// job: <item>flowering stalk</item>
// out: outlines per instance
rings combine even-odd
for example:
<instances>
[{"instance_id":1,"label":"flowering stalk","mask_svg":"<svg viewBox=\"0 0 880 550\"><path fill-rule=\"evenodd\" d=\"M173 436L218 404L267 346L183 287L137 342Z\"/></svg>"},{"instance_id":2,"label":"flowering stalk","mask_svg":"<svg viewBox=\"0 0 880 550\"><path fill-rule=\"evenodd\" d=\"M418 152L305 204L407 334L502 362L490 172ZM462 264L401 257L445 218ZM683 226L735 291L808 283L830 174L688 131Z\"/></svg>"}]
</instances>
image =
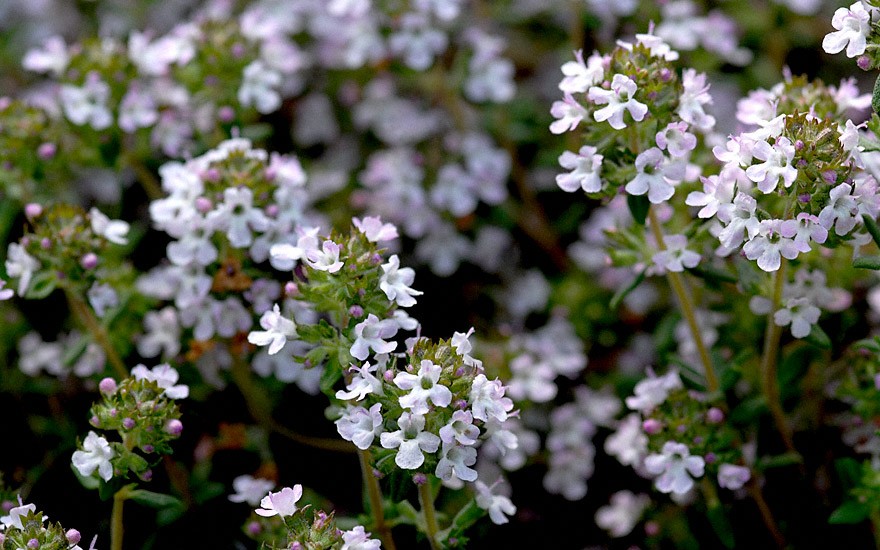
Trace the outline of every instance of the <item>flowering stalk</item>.
<instances>
[{"instance_id":1,"label":"flowering stalk","mask_svg":"<svg viewBox=\"0 0 880 550\"><path fill-rule=\"evenodd\" d=\"M782 298L787 263L783 258L779 269L774 276L774 292L771 312L768 316L763 353L760 366L762 387L771 414L786 447L789 451L796 452L790 428L786 421L784 412L780 400L777 372L777 359L782 328L773 321L773 312L779 308Z\"/></svg>"},{"instance_id":2,"label":"flowering stalk","mask_svg":"<svg viewBox=\"0 0 880 550\"><path fill-rule=\"evenodd\" d=\"M429 482L426 482L419 485L419 499L425 522L426 532L430 546L432 550L438 550L439 548L436 540L436 536L439 530L436 518L436 513L434 505L434 500Z\"/></svg>"},{"instance_id":3,"label":"flowering stalk","mask_svg":"<svg viewBox=\"0 0 880 550\"><path fill-rule=\"evenodd\" d=\"M677 298L683 314L691 332L706 375L707 387L710 392L716 392L720 386L709 355L702 337L691 300L691 294L683 277L678 272L667 271L667 277L671 287ZM662 251L666 250L666 245L660 224L653 205L648 212L652 232L658 247Z\"/></svg>"},{"instance_id":4,"label":"flowering stalk","mask_svg":"<svg viewBox=\"0 0 880 550\"><path fill-rule=\"evenodd\" d=\"M371 455L369 450L358 450L358 455L362 474L367 491L374 523L374 528L378 532L384 547L388 550L396 550L391 530L385 521L384 510L381 489L378 480L372 471L371 464Z\"/></svg>"},{"instance_id":5,"label":"flowering stalk","mask_svg":"<svg viewBox=\"0 0 880 550\"><path fill-rule=\"evenodd\" d=\"M113 346L105 329L95 317L87 304L70 290L65 289L65 293L71 310L80 322L84 325L104 351L110 363L113 367L119 377L123 379L129 377L129 372L119 355Z\"/></svg>"},{"instance_id":6,"label":"flowering stalk","mask_svg":"<svg viewBox=\"0 0 880 550\"><path fill-rule=\"evenodd\" d=\"M127 498L131 487L127 485L115 493L113 499L113 504L111 518L111 550L122 550L123 546L123 536L124 532L123 517L123 510L124 502Z\"/></svg>"}]
</instances>

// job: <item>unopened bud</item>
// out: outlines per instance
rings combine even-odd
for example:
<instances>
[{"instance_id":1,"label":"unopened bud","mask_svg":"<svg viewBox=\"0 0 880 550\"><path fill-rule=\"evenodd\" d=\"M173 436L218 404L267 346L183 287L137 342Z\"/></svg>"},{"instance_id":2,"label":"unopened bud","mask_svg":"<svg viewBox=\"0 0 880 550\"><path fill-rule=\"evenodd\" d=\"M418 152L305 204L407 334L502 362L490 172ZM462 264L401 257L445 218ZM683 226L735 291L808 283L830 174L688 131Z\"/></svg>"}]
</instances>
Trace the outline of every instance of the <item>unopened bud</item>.
<instances>
[{"instance_id":1,"label":"unopened bud","mask_svg":"<svg viewBox=\"0 0 880 550\"><path fill-rule=\"evenodd\" d=\"M716 407L712 407L707 411L706 416L706 420L711 424L718 424L724 420L724 413L720 409Z\"/></svg>"},{"instance_id":2,"label":"unopened bud","mask_svg":"<svg viewBox=\"0 0 880 550\"><path fill-rule=\"evenodd\" d=\"M352 317L356 318L360 318L364 315L364 311L362 307L358 305L354 305L349 308L349 313Z\"/></svg>"},{"instance_id":3,"label":"unopened bud","mask_svg":"<svg viewBox=\"0 0 880 550\"><path fill-rule=\"evenodd\" d=\"M183 427L183 423L176 419L170 419L166 424L164 430L169 434L174 436L178 436L182 433Z\"/></svg>"},{"instance_id":4,"label":"unopened bud","mask_svg":"<svg viewBox=\"0 0 880 550\"><path fill-rule=\"evenodd\" d=\"M105 377L99 383L99 390L103 393L108 395L112 395L116 392L118 387L116 382L113 378Z\"/></svg>"},{"instance_id":5,"label":"unopened bud","mask_svg":"<svg viewBox=\"0 0 880 550\"><path fill-rule=\"evenodd\" d=\"M73 545L77 544L81 539L81 535L79 531L75 529L71 529L66 532L65 536L68 542Z\"/></svg>"},{"instance_id":6,"label":"unopened bud","mask_svg":"<svg viewBox=\"0 0 880 550\"><path fill-rule=\"evenodd\" d=\"M419 486L426 484L428 480L427 481L427 476L423 473L419 472L419 473L414 474L412 479L415 484Z\"/></svg>"},{"instance_id":7,"label":"unopened bud","mask_svg":"<svg viewBox=\"0 0 880 550\"><path fill-rule=\"evenodd\" d=\"M643 430L649 435L653 435L659 433L662 429L662 424L658 419L649 418L644 421L642 425Z\"/></svg>"},{"instance_id":8,"label":"unopened bud","mask_svg":"<svg viewBox=\"0 0 880 550\"><path fill-rule=\"evenodd\" d=\"M871 69L871 62L870 57L866 55L861 55L857 60L857 65L861 70L867 71Z\"/></svg>"},{"instance_id":9,"label":"unopened bud","mask_svg":"<svg viewBox=\"0 0 880 550\"><path fill-rule=\"evenodd\" d=\"M25 207L24 211L27 218L29 219L33 219L41 215L43 211L43 209L41 205L37 203L28 203Z\"/></svg>"},{"instance_id":10,"label":"unopened bud","mask_svg":"<svg viewBox=\"0 0 880 550\"><path fill-rule=\"evenodd\" d=\"M80 260L80 264L84 269L89 270L93 269L97 266L99 261L97 255L91 252L89 252L83 256Z\"/></svg>"},{"instance_id":11,"label":"unopened bud","mask_svg":"<svg viewBox=\"0 0 880 550\"><path fill-rule=\"evenodd\" d=\"M43 160L48 160L54 157L57 151L57 148L55 144L50 142L45 142L38 147L37 152L38 156Z\"/></svg>"}]
</instances>

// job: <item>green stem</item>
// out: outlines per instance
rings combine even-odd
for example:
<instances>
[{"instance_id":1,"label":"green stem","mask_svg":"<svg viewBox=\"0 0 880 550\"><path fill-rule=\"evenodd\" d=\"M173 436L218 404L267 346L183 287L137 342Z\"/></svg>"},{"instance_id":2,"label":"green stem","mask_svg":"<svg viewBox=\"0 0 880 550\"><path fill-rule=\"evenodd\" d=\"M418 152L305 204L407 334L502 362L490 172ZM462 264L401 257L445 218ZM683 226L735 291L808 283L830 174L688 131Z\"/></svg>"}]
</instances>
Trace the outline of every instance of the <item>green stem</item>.
<instances>
[{"instance_id":1,"label":"green stem","mask_svg":"<svg viewBox=\"0 0 880 550\"><path fill-rule=\"evenodd\" d=\"M787 449L796 453L791 430L787 422L781 402L778 384L777 365L782 328L775 323L773 318L774 314L780 307L786 275L787 260L782 259L780 267L774 275L774 287L771 310L768 314L765 335L764 348L760 366L762 389L771 415Z\"/></svg>"},{"instance_id":2,"label":"green stem","mask_svg":"<svg viewBox=\"0 0 880 550\"><path fill-rule=\"evenodd\" d=\"M374 523L374 527L381 539L383 547L387 550L396 550L391 530L385 521L383 503L380 485L377 478L373 474L371 464L371 456L369 450L358 450L358 454L362 475L367 491Z\"/></svg>"},{"instance_id":3,"label":"green stem","mask_svg":"<svg viewBox=\"0 0 880 550\"><path fill-rule=\"evenodd\" d=\"M108 360L116 372L117 375L122 379L129 377L129 372L124 363L116 351L111 342L107 331L94 315L90 307L70 290L65 287L65 293L70 308L73 313L92 335L95 341L103 350Z\"/></svg>"},{"instance_id":4,"label":"green stem","mask_svg":"<svg viewBox=\"0 0 880 550\"><path fill-rule=\"evenodd\" d=\"M271 411L266 404L265 395L254 382L248 364L237 356L233 362L231 372L233 380L244 398L248 409L253 418L266 429L274 432L300 444L324 450L336 452L351 453L355 452L355 447L347 442L334 439L306 436L289 429L278 423L272 418Z\"/></svg>"},{"instance_id":5,"label":"green stem","mask_svg":"<svg viewBox=\"0 0 880 550\"><path fill-rule=\"evenodd\" d=\"M429 481L419 485L419 499L425 521L426 533L430 546L432 550L439 550L439 546L436 540L436 536L439 531L434 505L434 501Z\"/></svg>"},{"instance_id":6,"label":"green stem","mask_svg":"<svg viewBox=\"0 0 880 550\"><path fill-rule=\"evenodd\" d=\"M874 538L875 544L875 549L880 550L880 514L876 511L872 511L870 515L870 520L872 524L872 533Z\"/></svg>"},{"instance_id":7,"label":"green stem","mask_svg":"<svg viewBox=\"0 0 880 550\"><path fill-rule=\"evenodd\" d=\"M159 181L149 169L133 154L125 154L124 160L134 172L139 182L150 200L157 200L166 196L162 189Z\"/></svg>"},{"instance_id":8,"label":"green stem","mask_svg":"<svg viewBox=\"0 0 880 550\"><path fill-rule=\"evenodd\" d=\"M747 489L750 495L755 502L758 508L763 521L766 527L771 534L778 548L782 549L786 547L786 542L784 537L777 524L770 508L764 497L760 487L754 477L748 484Z\"/></svg>"},{"instance_id":9,"label":"green stem","mask_svg":"<svg viewBox=\"0 0 880 550\"><path fill-rule=\"evenodd\" d=\"M720 387L710 356L704 342L696 316L694 306L691 300L691 293L686 282L680 273L672 272L667 270L667 278L672 289L677 298L680 308L692 334L706 377L707 387L710 392L717 392ZM653 206L648 209L649 223L659 250L663 251L667 249L660 223Z\"/></svg>"},{"instance_id":10,"label":"green stem","mask_svg":"<svg viewBox=\"0 0 880 550\"><path fill-rule=\"evenodd\" d=\"M115 493L113 499L113 504L111 520L111 550L122 550L123 546L123 536L124 532L123 519L123 508L124 502L127 498L128 494L128 487L126 486Z\"/></svg>"}]
</instances>

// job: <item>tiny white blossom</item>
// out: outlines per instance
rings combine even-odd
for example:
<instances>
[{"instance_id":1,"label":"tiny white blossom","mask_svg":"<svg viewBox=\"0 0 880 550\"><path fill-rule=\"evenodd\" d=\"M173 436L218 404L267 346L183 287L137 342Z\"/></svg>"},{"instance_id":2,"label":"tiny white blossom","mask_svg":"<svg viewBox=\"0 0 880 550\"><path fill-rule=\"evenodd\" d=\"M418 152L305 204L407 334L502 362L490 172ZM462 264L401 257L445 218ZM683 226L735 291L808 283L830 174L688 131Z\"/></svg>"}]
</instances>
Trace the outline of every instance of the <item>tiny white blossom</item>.
<instances>
[{"instance_id":1,"label":"tiny white blossom","mask_svg":"<svg viewBox=\"0 0 880 550\"><path fill-rule=\"evenodd\" d=\"M601 191L602 184L600 172L604 156L596 153L597 148L586 145L581 147L577 154L567 151L563 152L559 159L559 164L564 168L573 171L565 174L556 175L556 183L563 191L572 192L581 189L588 193L595 193Z\"/></svg>"},{"instance_id":2,"label":"tiny white blossom","mask_svg":"<svg viewBox=\"0 0 880 550\"><path fill-rule=\"evenodd\" d=\"M766 194L773 192L776 188L781 178L785 188L791 187L798 175L798 170L791 165L795 152L795 148L789 139L785 137L779 137L772 146L766 141L759 141L754 144L751 152L754 157L765 162L749 166L746 170L747 177L756 183L759 190Z\"/></svg>"},{"instance_id":3,"label":"tiny white blossom","mask_svg":"<svg viewBox=\"0 0 880 550\"><path fill-rule=\"evenodd\" d=\"M704 474L705 462L701 456L691 456L688 448L685 444L672 441L667 441L664 445L660 454L652 454L645 458L644 464L646 470L650 473L658 476L655 482L656 488L663 493L671 493L682 495L690 491L694 485L692 476L698 478Z\"/></svg>"},{"instance_id":4,"label":"tiny white blossom","mask_svg":"<svg viewBox=\"0 0 880 550\"><path fill-rule=\"evenodd\" d=\"M147 380L152 382L156 382L160 389L164 389L164 395L171 399L183 399L188 397L189 393L189 389L187 385L177 384L179 377L179 372L167 364L162 364L149 369L142 365L138 365L131 370L131 374L138 380Z\"/></svg>"},{"instance_id":5,"label":"tiny white blossom","mask_svg":"<svg viewBox=\"0 0 880 550\"><path fill-rule=\"evenodd\" d=\"M686 268L692 268L699 264L701 258L700 254L686 248L688 241L685 235L676 234L664 236L664 241L667 249L657 252L652 259L656 266L663 270L674 272L681 272Z\"/></svg>"},{"instance_id":6,"label":"tiny white blossom","mask_svg":"<svg viewBox=\"0 0 880 550\"><path fill-rule=\"evenodd\" d=\"M837 30L826 35L823 40L822 45L824 51L830 54L840 53L845 47L847 57L851 58L859 56L866 52L867 38L871 31L871 13L865 9L863 3L859 1L852 4L849 9L840 8L835 11L832 20L832 26Z\"/></svg>"},{"instance_id":7,"label":"tiny white blossom","mask_svg":"<svg viewBox=\"0 0 880 550\"><path fill-rule=\"evenodd\" d=\"M748 467L725 463L719 466L718 475L718 483L720 487L732 490L740 489L748 482L751 477L751 473Z\"/></svg>"},{"instance_id":8,"label":"tiny white blossom","mask_svg":"<svg viewBox=\"0 0 880 550\"><path fill-rule=\"evenodd\" d=\"M562 65L561 70L565 76L559 84L559 89L563 92L573 94L587 92L590 87L599 84L603 80L605 69L606 58L598 54L594 54L589 57L585 63L583 57L583 52L579 50L575 52L576 61L568 61Z\"/></svg>"},{"instance_id":9,"label":"tiny white blossom","mask_svg":"<svg viewBox=\"0 0 880 550\"><path fill-rule=\"evenodd\" d=\"M271 517L277 515L283 518L293 515L298 509L296 503L300 500L303 490L301 484L297 484L292 488L288 487L284 487L281 491L273 493L271 492L262 499L260 503L261 508L254 510L259 515L265 517Z\"/></svg>"},{"instance_id":10,"label":"tiny white blossom","mask_svg":"<svg viewBox=\"0 0 880 550\"><path fill-rule=\"evenodd\" d=\"M644 379L637 383L634 389L634 395L626 398L625 403L630 409L645 412L649 412L666 400L670 392L678 389L683 388L683 384L676 370L672 370L665 375L658 377L654 375L653 371L649 371L649 377Z\"/></svg>"},{"instance_id":11,"label":"tiny white blossom","mask_svg":"<svg viewBox=\"0 0 880 550\"><path fill-rule=\"evenodd\" d=\"M550 131L554 134L560 134L574 130L587 114L586 109L569 94L565 94L564 99L553 103L551 107L551 115L556 119L550 126Z\"/></svg>"},{"instance_id":12,"label":"tiny white blossom","mask_svg":"<svg viewBox=\"0 0 880 550\"><path fill-rule=\"evenodd\" d=\"M626 192L632 195L643 195L647 193L649 201L653 204L660 204L673 196L675 191L674 185L684 179L686 165L681 162L675 162L667 158L659 148L653 147L639 154L634 162L637 172L636 176L625 185Z\"/></svg>"},{"instance_id":13,"label":"tiny white blossom","mask_svg":"<svg viewBox=\"0 0 880 550\"><path fill-rule=\"evenodd\" d=\"M355 407L349 406L340 418L335 422L338 432L342 438L355 444L359 449L366 450L372 445L374 438L383 432L383 419L380 411L381 403L376 403L368 410L362 407Z\"/></svg>"},{"instance_id":14,"label":"tiny white blossom","mask_svg":"<svg viewBox=\"0 0 880 550\"><path fill-rule=\"evenodd\" d=\"M392 338L397 332L400 325L393 319L379 319L376 315L371 313L365 320L355 326L355 333L356 339L350 350L351 355L360 360L364 360L368 357L370 348L377 354L389 353L395 350L397 346L397 342L387 342L384 338Z\"/></svg>"},{"instance_id":15,"label":"tiny white blossom","mask_svg":"<svg viewBox=\"0 0 880 550\"><path fill-rule=\"evenodd\" d=\"M229 501L239 503L246 502L252 506L257 506L264 497L275 487L275 483L271 480L258 478L248 475L237 476L233 481L233 489L236 492L228 497Z\"/></svg>"},{"instance_id":16,"label":"tiny white blossom","mask_svg":"<svg viewBox=\"0 0 880 550\"><path fill-rule=\"evenodd\" d=\"M648 111L648 107L634 98L637 88L636 83L626 75L620 74L615 74L612 80L611 89L607 90L596 86L590 88L588 94L589 99L597 104L606 106L594 112L594 119L598 122L608 121L612 128L619 130L625 128L627 124L623 121L624 111L629 111L634 121L638 122L643 120Z\"/></svg>"},{"instance_id":17,"label":"tiny white blossom","mask_svg":"<svg viewBox=\"0 0 880 550\"><path fill-rule=\"evenodd\" d=\"M374 539L370 539L370 533L365 532L364 526L357 525L352 529L341 533L343 544L340 550L380 550L381 546L381 541Z\"/></svg>"},{"instance_id":18,"label":"tiny white blossom","mask_svg":"<svg viewBox=\"0 0 880 550\"><path fill-rule=\"evenodd\" d=\"M477 505L481 508L488 511L491 521L497 525L508 524L508 517L516 513L516 507L507 496L493 494L492 490L495 486L490 487L477 480L474 486L477 491L476 500Z\"/></svg>"},{"instance_id":19,"label":"tiny white blossom","mask_svg":"<svg viewBox=\"0 0 880 550\"><path fill-rule=\"evenodd\" d=\"M15 277L19 278L19 282L17 292L18 296L24 296L28 289L32 278L35 271L41 268L40 262L26 252L25 248L19 244L13 242L8 245L7 256L5 263L5 267L7 274L11 277Z\"/></svg>"},{"instance_id":20,"label":"tiny white blossom","mask_svg":"<svg viewBox=\"0 0 880 550\"><path fill-rule=\"evenodd\" d=\"M401 389L410 391L406 394L399 397L400 407L412 410L414 414L425 414L429 411L428 400L437 407L447 407L451 403L452 394L449 388L439 383L442 367L426 359L421 361L417 375L401 372L394 377L394 383Z\"/></svg>"},{"instance_id":21,"label":"tiny white blossom","mask_svg":"<svg viewBox=\"0 0 880 550\"><path fill-rule=\"evenodd\" d=\"M629 491L625 490L614 493L611 497L610 504L602 507L597 510L595 517L596 524L607 531L613 537L617 538L626 536L630 533L638 522L650 501L649 496L642 494L637 495Z\"/></svg>"},{"instance_id":22,"label":"tiny white blossom","mask_svg":"<svg viewBox=\"0 0 880 550\"><path fill-rule=\"evenodd\" d=\"M397 422L400 429L396 431L381 434L380 439L382 447L389 449L398 449L395 458L395 462L401 469L417 469L426 461L423 452L433 453L438 450L441 440L437 435L424 431L426 422L424 416L407 412L403 412Z\"/></svg>"},{"instance_id":23,"label":"tiny white blossom","mask_svg":"<svg viewBox=\"0 0 880 550\"><path fill-rule=\"evenodd\" d=\"M352 222L358 230L366 236L367 240L374 243L391 241L398 238L398 231L395 225L388 223L382 223L380 216L375 217L367 216L362 220L356 217L352 218Z\"/></svg>"},{"instance_id":24,"label":"tiny white blossom","mask_svg":"<svg viewBox=\"0 0 880 550\"><path fill-rule=\"evenodd\" d=\"M410 267L400 268L399 257L395 254L390 257L388 262L381 266L383 273L380 279L380 288L386 295L388 299L396 302L399 307L409 307L416 304L416 300L413 296L421 296L423 292L415 290L409 286L414 282L415 272Z\"/></svg>"},{"instance_id":25,"label":"tiny white blossom","mask_svg":"<svg viewBox=\"0 0 880 550\"><path fill-rule=\"evenodd\" d=\"M269 345L268 352L271 356L277 353L284 347L288 340L297 338L296 325L293 321L282 316L278 304L275 304L272 311L266 311L261 317L260 324L264 331L253 331L248 334L248 342L260 346Z\"/></svg>"},{"instance_id":26,"label":"tiny white blossom","mask_svg":"<svg viewBox=\"0 0 880 550\"><path fill-rule=\"evenodd\" d=\"M306 251L305 258L306 263L314 269L331 273L336 273L343 267L344 263L339 259L341 248L338 244L330 240L325 240L320 250L316 248Z\"/></svg>"},{"instance_id":27,"label":"tiny white blossom","mask_svg":"<svg viewBox=\"0 0 880 550\"><path fill-rule=\"evenodd\" d=\"M112 243L123 245L127 244L127 236L129 229L129 224L121 220L112 220L97 209L93 207L89 212L89 216L92 230L98 235L102 236Z\"/></svg>"},{"instance_id":28,"label":"tiny white blossom","mask_svg":"<svg viewBox=\"0 0 880 550\"><path fill-rule=\"evenodd\" d=\"M743 251L749 260L757 260L758 267L767 272L773 272L779 270L781 263L781 257L791 260L797 257L799 253L798 247L793 240L797 230L797 222L793 220L774 220L761 220L756 234L743 247Z\"/></svg>"},{"instance_id":29,"label":"tiny white blossom","mask_svg":"<svg viewBox=\"0 0 880 550\"><path fill-rule=\"evenodd\" d=\"M378 371L379 364L371 366L368 361L362 366L351 365L351 370L354 374L350 383L346 386L346 391L338 390L336 394L337 399L361 401L368 394L372 393L380 396L385 395L382 386L383 382L371 373Z\"/></svg>"},{"instance_id":30,"label":"tiny white blossom","mask_svg":"<svg viewBox=\"0 0 880 550\"><path fill-rule=\"evenodd\" d=\"M72 460L72 464L82 476L91 476L97 469L99 477L105 481L109 481L113 476L113 467L110 460L115 456L115 452L110 446L108 441L91 430L82 443L82 449L73 453Z\"/></svg>"},{"instance_id":31,"label":"tiny white blossom","mask_svg":"<svg viewBox=\"0 0 880 550\"><path fill-rule=\"evenodd\" d=\"M794 298L786 301L785 306L774 313L774 323L778 326L782 326L791 325L791 329L792 335L796 338L805 338L810 334L813 325L817 323L821 314L821 310L810 302L807 298Z\"/></svg>"}]
</instances>

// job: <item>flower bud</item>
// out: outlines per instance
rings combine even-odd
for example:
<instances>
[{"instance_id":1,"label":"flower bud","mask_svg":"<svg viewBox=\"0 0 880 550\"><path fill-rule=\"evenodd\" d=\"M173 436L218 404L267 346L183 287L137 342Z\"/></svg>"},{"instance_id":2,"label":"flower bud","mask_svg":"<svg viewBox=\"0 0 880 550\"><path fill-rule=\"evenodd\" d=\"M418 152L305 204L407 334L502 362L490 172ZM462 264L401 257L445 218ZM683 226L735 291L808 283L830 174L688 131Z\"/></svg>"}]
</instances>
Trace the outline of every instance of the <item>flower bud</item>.
<instances>
[{"instance_id":1,"label":"flower bud","mask_svg":"<svg viewBox=\"0 0 880 550\"><path fill-rule=\"evenodd\" d=\"M24 211L27 218L31 220L42 215L43 209L41 205L37 203L28 203L25 207Z\"/></svg>"},{"instance_id":2,"label":"flower bud","mask_svg":"<svg viewBox=\"0 0 880 550\"><path fill-rule=\"evenodd\" d=\"M98 264L98 256L91 251L83 256L80 260L80 264L84 269L89 270L94 269Z\"/></svg>"},{"instance_id":3,"label":"flower bud","mask_svg":"<svg viewBox=\"0 0 880 550\"><path fill-rule=\"evenodd\" d=\"M866 55L861 55L857 60L857 65L861 70L867 71L871 69L871 62L870 57Z\"/></svg>"},{"instance_id":4,"label":"flower bud","mask_svg":"<svg viewBox=\"0 0 880 550\"><path fill-rule=\"evenodd\" d=\"M707 411L706 415L706 419L708 423L713 424L717 424L721 423L724 419L724 413L720 409L716 407L712 407Z\"/></svg>"},{"instance_id":5,"label":"flower bud","mask_svg":"<svg viewBox=\"0 0 880 550\"><path fill-rule=\"evenodd\" d=\"M224 106L219 108L217 112L218 119L223 123L228 123L233 121L235 117L235 111L232 107L228 106Z\"/></svg>"},{"instance_id":6,"label":"flower bud","mask_svg":"<svg viewBox=\"0 0 880 550\"><path fill-rule=\"evenodd\" d=\"M37 153L40 159L45 160L49 160L54 157L57 151L57 148L55 144L50 142L45 142L40 145L37 150Z\"/></svg>"},{"instance_id":7,"label":"flower bud","mask_svg":"<svg viewBox=\"0 0 880 550\"><path fill-rule=\"evenodd\" d=\"M81 535L79 531L75 529L71 529L66 532L65 536L68 542L73 545L78 544L81 539Z\"/></svg>"},{"instance_id":8,"label":"flower bud","mask_svg":"<svg viewBox=\"0 0 880 550\"><path fill-rule=\"evenodd\" d=\"M34 550L39 548L40 547L40 543L39 542L36 538L33 538L28 541L26 545L29 550Z\"/></svg>"},{"instance_id":9,"label":"flower bud","mask_svg":"<svg viewBox=\"0 0 880 550\"><path fill-rule=\"evenodd\" d=\"M143 472L140 476L140 477L143 481L147 481L147 482L151 480L153 476L153 472L151 469L147 469L147 470Z\"/></svg>"},{"instance_id":10,"label":"flower bud","mask_svg":"<svg viewBox=\"0 0 880 550\"><path fill-rule=\"evenodd\" d=\"M4 513L8 513L14 506L15 508L15 503L12 501L7 500L2 502L2 504L0 504L0 508Z\"/></svg>"},{"instance_id":11,"label":"flower bud","mask_svg":"<svg viewBox=\"0 0 880 550\"><path fill-rule=\"evenodd\" d=\"M42 239L41 238L40 244L41 248L45 249L49 249L52 245L52 241L47 237L46 237Z\"/></svg>"},{"instance_id":12,"label":"flower bud","mask_svg":"<svg viewBox=\"0 0 880 550\"><path fill-rule=\"evenodd\" d=\"M99 390L103 393L109 395L114 394L117 390L117 385L116 381L112 378L106 377L99 382Z\"/></svg>"},{"instance_id":13,"label":"flower bud","mask_svg":"<svg viewBox=\"0 0 880 550\"><path fill-rule=\"evenodd\" d=\"M648 521L650 522L646 522L644 527L646 535L651 536L657 536L660 532L660 526L657 522L653 521Z\"/></svg>"},{"instance_id":14,"label":"flower bud","mask_svg":"<svg viewBox=\"0 0 880 550\"><path fill-rule=\"evenodd\" d=\"M644 421L642 425L643 430L649 435L653 435L659 433L662 429L662 424L658 419L649 418Z\"/></svg>"},{"instance_id":15,"label":"flower bud","mask_svg":"<svg viewBox=\"0 0 880 550\"><path fill-rule=\"evenodd\" d=\"M129 417L125 417L127 418L123 419L122 424L125 429L130 430L134 428L136 424L134 420L135 419L133 419Z\"/></svg>"},{"instance_id":16,"label":"flower bud","mask_svg":"<svg viewBox=\"0 0 880 550\"><path fill-rule=\"evenodd\" d=\"M195 205L197 210L201 213L205 213L210 212L213 208L213 203L209 198L205 197L198 197L195 201Z\"/></svg>"},{"instance_id":17,"label":"flower bud","mask_svg":"<svg viewBox=\"0 0 880 550\"><path fill-rule=\"evenodd\" d=\"M428 482L427 477L424 473L419 472L419 473L414 474L412 479L415 484L419 486L423 485Z\"/></svg>"},{"instance_id":18,"label":"flower bud","mask_svg":"<svg viewBox=\"0 0 880 550\"><path fill-rule=\"evenodd\" d=\"M164 428L167 433L173 436L179 436L182 432L183 428L183 424L179 420L175 419L171 419L166 423Z\"/></svg>"},{"instance_id":19,"label":"flower bud","mask_svg":"<svg viewBox=\"0 0 880 550\"><path fill-rule=\"evenodd\" d=\"M247 529L248 533L254 536L258 535L262 531L262 527L258 521L252 521L247 524Z\"/></svg>"},{"instance_id":20,"label":"flower bud","mask_svg":"<svg viewBox=\"0 0 880 550\"><path fill-rule=\"evenodd\" d=\"M285 296L295 296L298 292L298 287L295 282L290 281L285 284L284 288L284 292Z\"/></svg>"},{"instance_id":21,"label":"flower bud","mask_svg":"<svg viewBox=\"0 0 880 550\"><path fill-rule=\"evenodd\" d=\"M356 318L360 318L364 315L364 311L362 307L358 305L354 305L349 308L349 313L352 317Z\"/></svg>"},{"instance_id":22,"label":"flower bud","mask_svg":"<svg viewBox=\"0 0 880 550\"><path fill-rule=\"evenodd\" d=\"M717 456L713 452L709 452L704 456L704 460L707 464L711 464L715 462L717 460Z\"/></svg>"},{"instance_id":23,"label":"flower bud","mask_svg":"<svg viewBox=\"0 0 880 550\"><path fill-rule=\"evenodd\" d=\"M153 445L147 444L142 447L142 448L144 452L149 454L154 452L155 449Z\"/></svg>"}]
</instances>

